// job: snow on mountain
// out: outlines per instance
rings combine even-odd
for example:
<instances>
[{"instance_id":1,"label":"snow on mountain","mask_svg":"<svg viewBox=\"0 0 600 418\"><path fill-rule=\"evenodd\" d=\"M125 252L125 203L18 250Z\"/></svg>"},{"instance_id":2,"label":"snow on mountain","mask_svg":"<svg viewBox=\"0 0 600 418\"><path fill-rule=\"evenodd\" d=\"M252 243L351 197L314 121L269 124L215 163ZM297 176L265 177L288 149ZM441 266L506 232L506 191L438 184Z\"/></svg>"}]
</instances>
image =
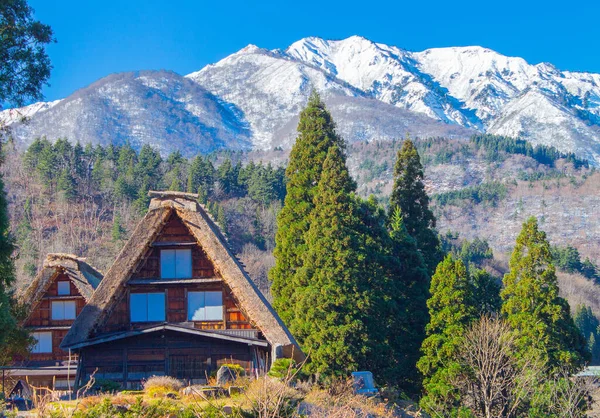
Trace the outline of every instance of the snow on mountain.
<instances>
[{"instance_id":1,"label":"snow on mountain","mask_svg":"<svg viewBox=\"0 0 600 418\"><path fill-rule=\"evenodd\" d=\"M188 156L200 152L206 153L218 149L246 149L251 147L250 134L246 125L240 121L239 111L233 107L224 103L197 84L173 72L161 71L143 71L110 75L77 92L43 112L38 112L26 123L14 124L11 134L26 145L38 136L45 136L52 140L63 137L75 142L101 144L129 142L137 148L146 143L153 145L163 153L179 150Z\"/></svg>"},{"instance_id":2,"label":"snow on mountain","mask_svg":"<svg viewBox=\"0 0 600 418\"><path fill-rule=\"evenodd\" d=\"M23 119L27 119L38 113L43 112L50 109L62 101L60 100L49 102L40 102L34 103L30 105L19 108L14 108L5 110L0 112L0 126L8 126L16 122L22 121Z\"/></svg>"},{"instance_id":3,"label":"snow on mountain","mask_svg":"<svg viewBox=\"0 0 600 418\"><path fill-rule=\"evenodd\" d=\"M476 46L437 48L413 52L354 36L343 40L333 41L314 37L299 40L284 50L268 50L250 45L218 62L184 77L168 72L127 73L109 76L61 101L35 104L25 108L0 112L0 122L13 125L14 136L23 143L29 143L37 134L98 143L129 141L133 144L151 143L165 152L179 147L189 154L224 148L248 148L267 149L280 146L289 147L295 138L298 116L312 88L318 90L332 112L340 131L348 141L400 138L405 135L466 137L476 131L523 137L535 144L551 145L600 162L600 74L561 71L547 63L533 65L518 57L508 57L486 48ZM18 123L20 114L26 114L31 119L27 124Z\"/></svg>"},{"instance_id":4,"label":"snow on mountain","mask_svg":"<svg viewBox=\"0 0 600 418\"><path fill-rule=\"evenodd\" d=\"M508 57L489 49L476 46L427 49L421 52L411 52L354 36L340 41L330 41L317 38L306 38L292 44L286 51L289 56L316 66L362 90L380 100L402 108L425 114L438 120L488 132L525 137L535 144L553 145L563 151L572 151L598 160L598 127L600 123L600 74L560 71L548 63L533 65L518 57Z\"/></svg>"},{"instance_id":5,"label":"snow on mountain","mask_svg":"<svg viewBox=\"0 0 600 418\"><path fill-rule=\"evenodd\" d=\"M254 147L261 149L291 146L296 136L296 128L299 114L306 103L313 87L320 92L333 115L339 130L348 141L401 138L407 133L420 136L449 136L468 137L470 132L460 127L437 122L433 119L389 105L373 98L370 94L359 89L310 63L301 62L280 51L270 51L253 46L249 46L217 63L187 76L217 96L241 109L252 131Z\"/></svg>"}]
</instances>

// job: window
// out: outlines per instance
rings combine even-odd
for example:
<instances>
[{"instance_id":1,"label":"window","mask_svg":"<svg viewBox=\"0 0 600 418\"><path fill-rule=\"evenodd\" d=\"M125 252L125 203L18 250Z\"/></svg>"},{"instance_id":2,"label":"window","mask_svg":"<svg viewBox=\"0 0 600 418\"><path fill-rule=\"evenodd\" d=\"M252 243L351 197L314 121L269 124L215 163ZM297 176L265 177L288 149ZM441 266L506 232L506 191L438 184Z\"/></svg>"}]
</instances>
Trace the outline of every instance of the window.
<instances>
[{"instance_id":1,"label":"window","mask_svg":"<svg viewBox=\"0 0 600 418\"><path fill-rule=\"evenodd\" d=\"M165 321L165 293L132 293L130 296L130 312L131 322L161 322Z\"/></svg>"},{"instance_id":2,"label":"window","mask_svg":"<svg viewBox=\"0 0 600 418\"><path fill-rule=\"evenodd\" d=\"M188 292L188 320L193 321L202 321L223 320L223 313L222 292L218 291L212 291L210 292Z\"/></svg>"},{"instance_id":3,"label":"window","mask_svg":"<svg viewBox=\"0 0 600 418\"><path fill-rule=\"evenodd\" d=\"M33 336L36 342L36 343L32 350L32 353L52 353L52 332L33 332Z\"/></svg>"},{"instance_id":4,"label":"window","mask_svg":"<svg viewBox=\"0 0 600 418\"><path fill-rule=\"evenodd\" d=\"M191 249L169 249L161 250L161 278L192 278L192 264Z\"/></svg>"},{"instance_id":5,"label":"window","mask_svg":"<svg viewBox=\"0 0 600 418\"><path fill-rule=\"evenodd\" d=\"M52 320L74 320L76 317L76 305L75 301L52 301L51 308L51 314Z\"/></svg>"},{"instance_id":6,"label":"window","mask_svg":"<svg viewBox=\"0 0 600 418\"><path fill-rule=\"evenodd\" d=\"M66 295L70 295L70 282L68 281L59 281L57 282L58 290L58 295L61 296Z\"/></svg>"}]
</instances>

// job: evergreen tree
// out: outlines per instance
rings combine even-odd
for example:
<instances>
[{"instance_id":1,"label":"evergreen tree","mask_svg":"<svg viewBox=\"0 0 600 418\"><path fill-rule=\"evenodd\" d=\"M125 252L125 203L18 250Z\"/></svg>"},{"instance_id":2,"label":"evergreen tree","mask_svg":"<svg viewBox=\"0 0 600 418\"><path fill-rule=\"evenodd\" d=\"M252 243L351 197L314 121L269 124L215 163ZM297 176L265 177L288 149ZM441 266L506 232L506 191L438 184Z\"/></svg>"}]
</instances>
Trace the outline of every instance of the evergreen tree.
<instances>
[{"instance_id":1,"label":"evergreen tree","mask_svg":"<svg viewBox=\"0 0 600 418\"><path fill-rule=\"evenodd\" d=\"M429 412L438 416L449 416L460 407L460 396L452 381L461 373L461 367L457 359L457 353L462 344L463 336L469 325L476 317L477 312L472 302L472 291L466 266L460 259L456 260L449 254L438 266L431 280L430 292L431 296L427 302L430 320L426 328L427 337L424 341L422 347L422 356L417 365L424 378L423 383L425 394L421 400L421 405Z\"/></svg>"},{"instance_id":2,"label":"evergreen tree","mask_svg":"<svg viewBox=\"0 0 600 418\"><path fill-rule=\"evenodd\" d=\"M334 144L328 151L314 198L314 208L310 215L310 227L306 237L307 250L303 255L303 264L298 274L302 286L297 290L291 323L291 331L300 341L304 351L310 355L309 370L326 377L345 376L348 372L362 368L367 362L371 344L375 343L371 338L369 327L369 317L375 296L370 285L370 272L366 269L368 255L365 251L365 237L361 234L362 224L359 212L359 205L353 194L355 186L345 166L345 159L341 149Z\"/></svg>"},{"instance_id":3,"label":"evergreen tree","mask_svg":"<svg viewBox=\"0 0 600 418\"><path fill-rule=\"evenodd\" d=\"M324 161L331 146L336 145L343 151L345 148L343 141L336 133L333 119L317 93L313 91L306 107L301 113L298 128L298 136L290 154L289 161L286 171L286 195L283 207L278 216L277 222L276 245L274 252L276 263L269 273L269 277L272 281L273 305L285 322L289 325L293 314L292 309L294 294L300 284L295 276L302 264L306 250L305 235L310 225L309 217L314 206L313 201L316 187L319 182Z\"/></svg>"},{"instance_id":4,"label":"evergreen tree","mask_svg":"<svg viewBox=\"0 0 600 418\"><path fill-rule=\"evenodd\" d=\"M390 304L390 313L388 317L389 342L393 355L389 357L393 359L388 369L396 378L396 383L407 393L416 394L420 386L421 377L415 365L419 359L421 346L425 337L425 329L429 319L427 303L429 296L429 279L427 268L414 240L407 232L400 208L396 207L389 221L391 244L391 259L388 265L390 280L388 291L391 299Z\"/></svg>"},{"instance_id":5,"label":"evergreen tree","mask_svg":"<svg viewBox=\"0 0 600 418\"><path fill-rule=\"evenodd\" d=\"M483 269L471 270L470 276L473 295L473 305L480 316L488 314L494 315L500 312L502 301L500 296L501 288L497 278L493 276Z\"/></svg>"},{"instance_id":6,"label":"evergreen tree","mask_svg":"<svg viewBox=\"0 0 600 418\"><path fill-rule=\"evenodd\" d=\"M116 213L113 218L113 224L111 233L112 239L112 241L116 243L120 242L123 238L125 231L122 225L121 217L119 213Z\"/></svg>"},{"instance_id":7,"label":"evergreen tree","mask_svg":"<svg viewBox=\"0 0 600 418\"><path fill-rule=\"evenodd\" d=\"M502 312L509 324L516 334L519 356L523 358L528 355L533 355L542 361L551 372L565 367L572 372L579 370L589 358L585 340L577 328L571 316L568 302L559 296L559 290L549 244L543 231L539 230L537 220L533 216L523 224L523 228L517 239L509 264L511 270L504 276L504 283Z\"/></svg>"},{"instance_id":8,"label":"evergreen tree","mask_svg":"<svg viewBox=\"0 0 600 418\"><path fill-rule=\"evenodd\" d=\"M211 160L206 159L201 156L196 156L192 162L189 171L187 185L187 191L190 193L195 193L201 186L208 196L212 192L216 174L214 167L210 161Z\"/></svg>"},{"instance_id":9,"label":"evergreen tree","mask_svg":"<svg viewBox=\"0 0 600 418\"><path fill-rule=\"evenodd\" d=\"M418 248L421 252L431 275L441 258L440 245L435 229L436 221L432 212L429 208L429 198L425 190L423 170L417 150L413 143L410 139L406 139L397 155L397 159L394 169L394 183L390 199L390 214L393 214L396 208L400 208L402 213L406 230L416 241Z\"/></svg>"},{"instance_id":10,"label":"evergreen tree","mask_svg":"<svg viewBox=\"0 0 600 418\"><path fill-rule=\"evenodd\" d=\"M57 181L57 190L63 192L64 198L70 201L74 200L77 195L76 183L68 168L66 167L62 169Z\"/></svg>"}]
</instances>

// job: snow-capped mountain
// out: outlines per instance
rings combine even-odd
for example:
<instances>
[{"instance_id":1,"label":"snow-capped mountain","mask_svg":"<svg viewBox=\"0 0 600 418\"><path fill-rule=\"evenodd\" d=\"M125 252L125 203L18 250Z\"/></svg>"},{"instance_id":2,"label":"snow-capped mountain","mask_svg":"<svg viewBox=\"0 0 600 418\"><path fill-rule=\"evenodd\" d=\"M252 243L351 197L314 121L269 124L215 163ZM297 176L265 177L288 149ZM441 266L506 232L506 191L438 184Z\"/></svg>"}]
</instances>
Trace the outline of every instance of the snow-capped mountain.
<instances>
[{"instance_id":1,"label":"snow-capped mountain","mask_svg":"<svg viewBox=\"0 0 600 418\"><path fill-rule=\"evenodd\" d=\"M197 84L184 77L168 71L144 71L110 75L75 93L49 108L32 114L27 122L14 124L11 134L26 145L36 137L45 136L49 139L67 138L75 142L101 144L130 142L136 149L149 142L165 154L179 148L184 154L205 153L221 148L242 149L250 147L250 132L235 108L223 102Z\"/></svg>"},{"instance_id":2,"label":"snow-capped mountain","mask_svg":"<svg viewBox=\"0 0 600 418\"><path fill-rule=\"evenodd\" d=\"M547 63L531 65L521 58L504 56L492 50L480 47L458 47L430 49L420 52L411 52L398 48L372 42L364 38L355 36L341 41L329 41L318 38L305 38L291 45L284 53L294 58L314 65L386 103L425 114L439 120L491 133L524 137L533 143L553 145L564 151L572 151L588 158L598 160L600 155L600 136L597 129L600 124L600 74L562 72Z\"/></svg>"},{"instance_id":3,"label":"snow-capped mountain","mask_svg":"<svg viewBox=\"0 0 600 418\"><path fill-rule=\"evenodd\" d=\"M267 50L251 45L219 61L185 77L166 72L144 72L109 76L63 100L49 104L36 104L21 111L31 118L28 124L21 124L14 116L15 110L0 112L0 122L13 123L16 138L26 143L40 135L101 143L129 141L133 144L151 143L165 152L178 148L189 154L223 148L252 148L267 149L279 146L288 147L293 142L298 116L313 87L319 91L333 114L341 134L348 140L383 140L403 137L407 132L416 136L442 136L465 137L476 131L522 137L536 144L552 145L563 151L570 151L600 163L600 74L561 71L546 63L533 65L518 57L508 57L482 47L437 48L415 53L355 36L339 41L305 37L284 50Z\"/></svg>"}]
</instances>

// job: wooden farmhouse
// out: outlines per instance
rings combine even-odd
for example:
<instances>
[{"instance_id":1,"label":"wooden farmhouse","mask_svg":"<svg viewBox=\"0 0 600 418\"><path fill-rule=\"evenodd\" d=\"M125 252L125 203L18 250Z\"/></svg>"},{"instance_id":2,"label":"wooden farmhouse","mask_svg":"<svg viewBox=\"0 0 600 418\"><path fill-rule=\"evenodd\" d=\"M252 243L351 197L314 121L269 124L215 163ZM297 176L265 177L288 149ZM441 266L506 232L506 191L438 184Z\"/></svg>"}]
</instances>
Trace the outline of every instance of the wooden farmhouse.
<instances>
[{"instance_id":1,"label":"wooden farmhouse","mask_svg":"<svg viewBox=\"0 0 600 418\"><path fill-rule=\"evenodd\" d=\"M197 200L197 195L178 192L149 192L152 198L148 212L138 225L91 299L62 342L63 349L78 353L80 358L76 385L81 385L94 373L94 377L120 382L124 387L135 388L152 375L169 375L190 383L204 383L209 375L223 364L230 363L240 364L250 375L267 371L274 358L291 357L302 361L303 355L293 337L233 254L216 224Z\"/></svg>"},{"instance_id":2,"label":"wooden farmhouse","mask_svg":"<svg viewBox=\"0 0 600 418\"><path fill-rule=\"evenodd\" d=\"M11 380L23 380L34 386L61 390L70 388L74 382L77 368L77 355L60 348L60 344L78 315L83 309L102 279L102 274L86 263L84 259L70 254L48 254L42 268L24 294L22 299L29 305L29 314L22 325L31 330L36 343L28 357L14 359L13 365L15 369L9 370Z\"/></svg>"}]
</instances>

